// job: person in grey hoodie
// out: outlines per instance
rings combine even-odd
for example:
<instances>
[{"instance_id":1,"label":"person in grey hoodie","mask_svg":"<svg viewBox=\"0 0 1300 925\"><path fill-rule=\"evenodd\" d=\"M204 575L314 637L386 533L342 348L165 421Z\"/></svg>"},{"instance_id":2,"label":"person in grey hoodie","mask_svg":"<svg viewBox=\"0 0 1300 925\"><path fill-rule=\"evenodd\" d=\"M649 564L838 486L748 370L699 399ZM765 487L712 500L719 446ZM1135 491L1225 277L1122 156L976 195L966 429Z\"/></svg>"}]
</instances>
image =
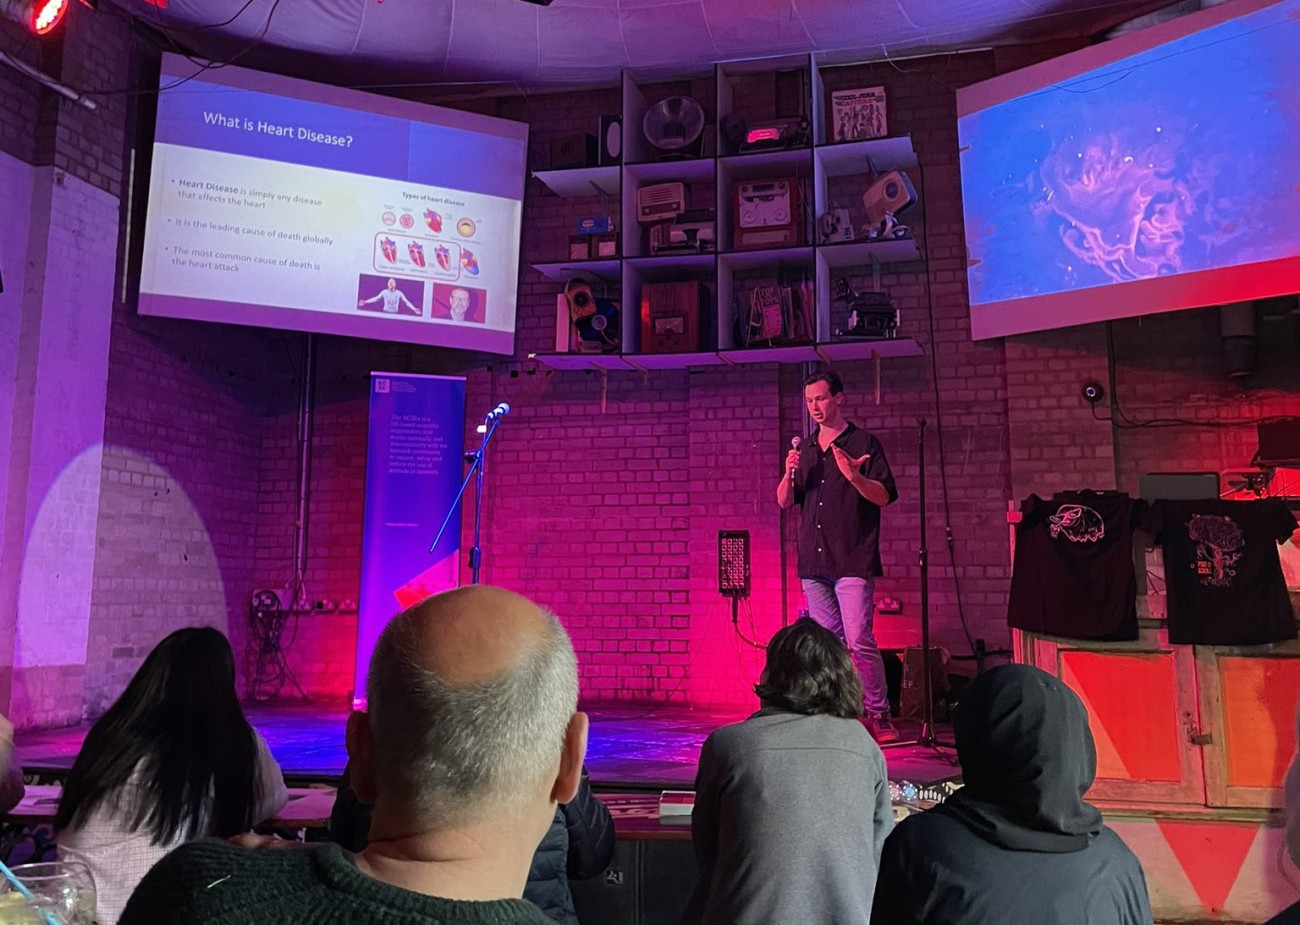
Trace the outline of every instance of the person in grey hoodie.
<instances>
[{"instance_id":1,"label":"person in grey hoodie","mask_svg":"<svg viewBox=\"0 0 1300 925\"><path fill-rule=\"evenodd\" d=\"M788 925L793 922L868 925L882 846L893 822L884 755L860 722L864 692L847 647L834 633L805 618L775 633L767 647L766 664L755 690L762 708L745 721L716 730L703 745L697 776L692 833L700 876L683 919L684 925Z\"/></svg>"}]
</instances>

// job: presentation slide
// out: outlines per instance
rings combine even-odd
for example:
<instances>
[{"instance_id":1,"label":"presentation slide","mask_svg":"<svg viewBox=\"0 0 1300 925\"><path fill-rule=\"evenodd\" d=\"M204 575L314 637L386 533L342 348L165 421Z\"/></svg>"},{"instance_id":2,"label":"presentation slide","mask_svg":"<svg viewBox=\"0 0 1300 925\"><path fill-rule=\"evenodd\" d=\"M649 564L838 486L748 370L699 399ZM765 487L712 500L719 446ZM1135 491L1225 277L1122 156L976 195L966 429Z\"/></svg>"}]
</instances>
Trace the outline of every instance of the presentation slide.
<instances>
[{"instance_id":1,"label":"presentation slide","mask_svg":"<svg viewBox=\"0 0 1300 925\"><path fill-rule=\"evenodd\" d=\"M1300 289L1300 0L1227 6L1247 13L1083 70L1077 66L1110 51L1105 44L959 92L960 157L973 333L978 338L1063 326L1102 319L1280 295ZM1160 26L1111 42L1119 49L1150 41L1162 34ZM1063 72L1070 76L1041 84L1042 75ZM1187 23L1205 22L1212 14L1196 14ZM1180 20L1164 29L1188 29Z\"/></svg>"},{"instance_id":2,"label":"presentation slide","mask_svg":"<svg viewBox=\"0 0 1300 925\"><path fill-rule=\"evenodd\" d=\"M140 313L465 348L506 354L513 353L528 126L523 124L229 68L200 73L187 59L165 56L161 85L192 78L160 93L140 289Z\"/></svg>"}]
</instances>

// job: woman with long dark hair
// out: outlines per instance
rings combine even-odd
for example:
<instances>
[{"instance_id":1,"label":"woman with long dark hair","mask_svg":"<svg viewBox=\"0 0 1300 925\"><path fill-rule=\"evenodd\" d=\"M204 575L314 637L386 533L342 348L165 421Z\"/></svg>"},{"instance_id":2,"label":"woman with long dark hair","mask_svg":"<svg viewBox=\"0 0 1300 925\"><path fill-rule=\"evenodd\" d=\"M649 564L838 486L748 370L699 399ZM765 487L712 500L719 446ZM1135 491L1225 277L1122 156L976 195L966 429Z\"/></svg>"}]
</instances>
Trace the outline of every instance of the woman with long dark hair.
<instances>
[{"instance_id":1,"label":"woman with long dark hair","mask_svg":"<svg viewBox=\"0 0 1300 925\"><path fill-rule=\"evenodd\" d=\"M276 813L288 800L281 772L261 736L248 723L236 696L233 652L227 638L215 628L185 628L168 635L151 652L119 698L90 730L65 784L55 820L59 855L88 862L96 881L99 925L115 925L134 887L154 863L182 842L208 836L227 837L246 831Z\"/></svg>"},{"instance_id":2,"label":"woman with long dark hair","mask_svg":"<svg viewBox=\"0 0 1300 925\"><path fill-rule=\"evenodd\" d=\"M691 828L700 876L683 918L684 925L785 925L796 922L868 925L880 853L893 819L883 754L862 724L863 687L847 647L833 632L806 618L776 632L767 646L765 667L755 690L762 708L743 722L718 729L707 738L700 755Z\"/></svg>"}]
</instances>

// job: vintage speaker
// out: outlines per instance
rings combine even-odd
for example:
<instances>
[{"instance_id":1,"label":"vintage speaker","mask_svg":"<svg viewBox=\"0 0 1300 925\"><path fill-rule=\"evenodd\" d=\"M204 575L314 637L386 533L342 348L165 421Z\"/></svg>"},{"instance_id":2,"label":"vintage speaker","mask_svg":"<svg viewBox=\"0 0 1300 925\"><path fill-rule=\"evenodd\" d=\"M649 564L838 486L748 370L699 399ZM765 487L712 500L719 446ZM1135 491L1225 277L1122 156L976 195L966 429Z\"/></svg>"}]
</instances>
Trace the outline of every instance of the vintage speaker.
<instances>
[{"instance_id":1,"label":"vintage speaker","mask_svg":"<svg viewBox=\"0 0 1300 925\"><path fill-rule=\"evenodd\" d=\"M550 169L581 168L595 166L597 161L597 138L590 133L579 133L553 139L550 144Z\"/></svg>"},{"instance_id":2,"label":"vintage speaker","mask_svg":"<svg viewBox=\"0 0 1300 925\"><path fill-rule=\"evenodd\" d=\"M609 115L600 117L598 164L602 166L617 165L621 163L622 157L622 117L618 115Z\"/></svg>"},{"instance_id":3,"label":"vintage speaker","mask_svg":"<svg viewBox=\"0 0 1300 925\"><path fill-rule=\"evenodd\" d=\"M641 299L641 353L690 353L703 349L708 327L705 320L710 298L708 289L699 281L647 283L642 286Z\"/></svg>"},{"instance_id":4,"label":"vintage speaker","mask_svg":"<svg viewBox=\"0 0 1300 925\"><path fill-rule=\"evenodd\" d=\"M601 875L586 881L570 880L570 886L578 919L581 925L608 925L613 922L628 925L678 925L699 876L693 846L689 838L679 840L617 840L611 864Z\"/></svg>"},{"instance_id":5,"label":"vintage speaker","mask_svg":"<svg viewBox=\"0 0 1300 925\"><path fill-rule=\"evenodd\" d=\"M1261 422L1257 426L1258 449L1253 464L1262 467L1300 467L1300 418L1293 417Z\"/></svg>"}]
</instances>

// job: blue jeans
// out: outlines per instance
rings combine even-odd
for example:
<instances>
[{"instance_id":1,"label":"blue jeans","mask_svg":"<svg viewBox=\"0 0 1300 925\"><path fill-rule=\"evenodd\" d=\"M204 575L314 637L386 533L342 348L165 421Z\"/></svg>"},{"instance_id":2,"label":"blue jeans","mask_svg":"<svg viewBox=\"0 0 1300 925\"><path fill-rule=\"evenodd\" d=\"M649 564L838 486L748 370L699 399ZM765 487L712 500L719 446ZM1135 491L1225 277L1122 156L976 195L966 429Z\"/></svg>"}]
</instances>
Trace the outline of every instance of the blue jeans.
<instances>
[{"instance_id":1,"label":"blue jeans","mask_svg":"<svg viewBox=\"0 0 1300 925\"><path fill-rule=\"evenodd\" d=\"M802 578L801 583L808 603L810 616L820 625L837 634L847 644L863 683L864 693L864 713L889 717L890 713L886 677L881 654L873 633L874 585L871 579L849 577L836 580L816 578Z\"/></svg>"}]
</instances>

